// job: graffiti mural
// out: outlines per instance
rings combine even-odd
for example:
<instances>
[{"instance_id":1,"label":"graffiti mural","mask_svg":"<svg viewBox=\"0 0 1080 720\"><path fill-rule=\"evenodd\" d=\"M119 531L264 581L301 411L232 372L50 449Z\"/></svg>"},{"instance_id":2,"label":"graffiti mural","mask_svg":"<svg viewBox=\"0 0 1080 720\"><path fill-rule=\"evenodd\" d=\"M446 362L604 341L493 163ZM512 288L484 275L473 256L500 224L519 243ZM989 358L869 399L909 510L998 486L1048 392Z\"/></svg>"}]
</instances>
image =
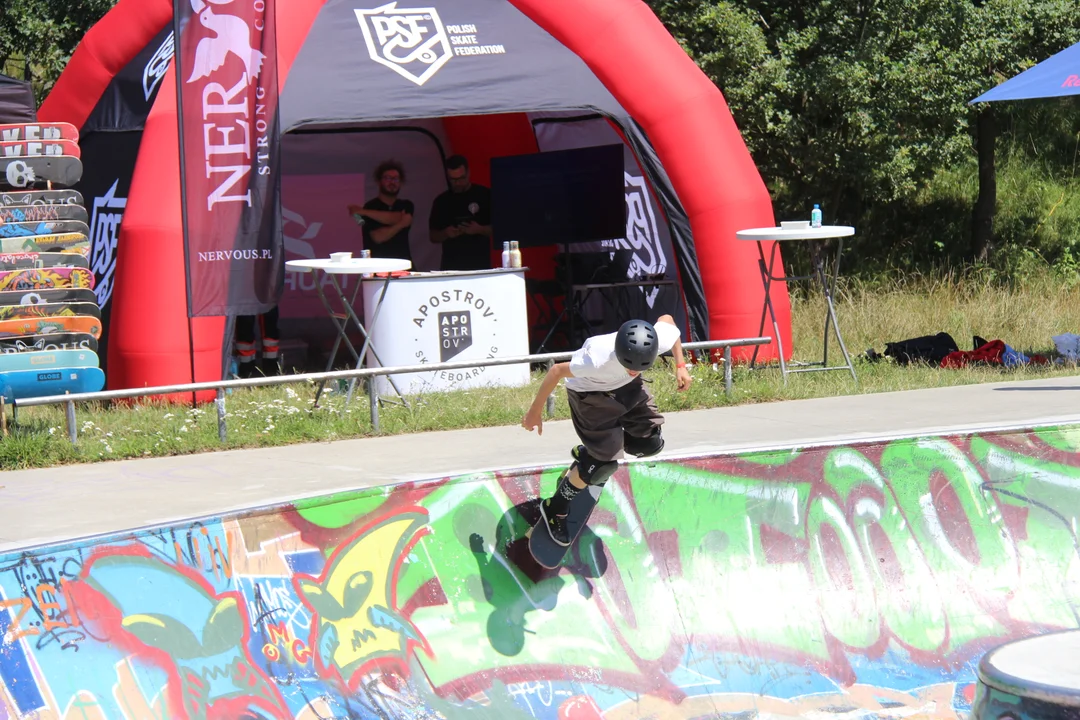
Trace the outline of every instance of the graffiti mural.
<instances>
[{"instance_id":1,"label":"graffiti mural","mask_svg":"<svg viewBox=\"0 0 1080 720\"><path fill-rule=\"evenodd\" d=\"M550 492L562 468L477 474L342 494L215 520L0 556L0 720L327 719L331 718L612 720L747 717L965 718L973 708L977 662L988 649L1015 638L1080 626L1080 426L1021 431L630 463L610 480L592 519L558 571L543 571L530 561L523 536L537 516L535 498Z\"/></svg>"}]
</instances>

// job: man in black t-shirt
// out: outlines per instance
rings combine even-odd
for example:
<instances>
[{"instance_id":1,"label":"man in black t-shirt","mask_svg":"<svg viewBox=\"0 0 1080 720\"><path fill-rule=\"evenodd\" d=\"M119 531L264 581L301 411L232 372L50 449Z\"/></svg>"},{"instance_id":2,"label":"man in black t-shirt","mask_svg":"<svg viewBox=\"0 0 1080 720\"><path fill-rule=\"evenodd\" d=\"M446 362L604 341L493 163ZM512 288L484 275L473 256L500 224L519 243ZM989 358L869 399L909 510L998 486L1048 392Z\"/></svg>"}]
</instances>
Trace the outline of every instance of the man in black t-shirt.
<instances>
[{"instance_id":1,"label":"man in black t-shirt","mask_svg":"<svg viewBox=\"0 0 1080 720\"><path fill-rule=\"evenodd\" d=\"M471 182L467 160L458 154L447 159L444 164L450 189L436 197L433 203L429 220L430 240L443 246L441 270L481 270L491 268L491 205L489 188Z\"/></svg>"},{"instance_id":2,"label":"man in black t-shirt","mask_svg":"<svg viewBox=\"0 0 1080 720\"><path fill-rule=\"evenodd\" d=\"M361 207L349 204L348 209L354 218L358 215L363 219L362 232L364 249L370 250L373 258L395 258L411 260L411 251L409 243L409 232L414 212L414 203L397 197L405 180L405 172L401 163L389 159L380 164L373 173L379 189L377 196L368 201Z\"/></svg>"}]
</instances>

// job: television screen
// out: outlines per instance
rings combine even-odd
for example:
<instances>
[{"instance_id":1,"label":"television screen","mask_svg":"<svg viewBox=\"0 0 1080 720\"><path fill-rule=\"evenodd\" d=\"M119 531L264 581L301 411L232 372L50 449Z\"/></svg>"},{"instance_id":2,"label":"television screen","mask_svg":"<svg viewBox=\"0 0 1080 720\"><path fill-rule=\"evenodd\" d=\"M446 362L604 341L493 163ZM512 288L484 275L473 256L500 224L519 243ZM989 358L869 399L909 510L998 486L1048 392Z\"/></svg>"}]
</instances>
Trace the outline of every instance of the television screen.
<instances>
[{"instance_id":1,"label":"television screen","mask_svg":"<svg viewBox=\"0 0 1080 720\"><path fill-rule=\"evenodd\" d=\"M625 237L625 213L623 145L613 144L601 146L491 158L492 229L497 250L503 241L516 240L523 247L585 242Z\"/></svg>"}]
</instances>

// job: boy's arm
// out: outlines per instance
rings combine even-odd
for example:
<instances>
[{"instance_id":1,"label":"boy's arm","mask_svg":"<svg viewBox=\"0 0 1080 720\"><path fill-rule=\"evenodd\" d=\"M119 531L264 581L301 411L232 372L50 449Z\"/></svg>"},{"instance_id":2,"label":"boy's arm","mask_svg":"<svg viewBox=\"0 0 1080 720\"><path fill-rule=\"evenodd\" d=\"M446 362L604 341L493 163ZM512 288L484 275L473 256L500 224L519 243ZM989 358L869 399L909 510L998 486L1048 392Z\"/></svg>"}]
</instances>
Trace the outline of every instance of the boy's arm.
<instances>
[{"instance_id":1,"label":"boy's arm","mask_svg":"<svg viewBox=\"0 0 1080 720\"><path fill-rule=\"evenodd\" d=\"M690 387L692 379L687 369L682 350L681 342L681 338L677 338L672 347L671 351L676 363L676 374L678 390L684 391ZM668 314L660 316L657 320L658 323L665 322L677 327L673 317Z\"/></svg>"},{"instance_id":2,"label":"boy's arm","mask_svg":"<svg viewBox=\"0 0 1080 720\"><path fill-rule=\"evenodd\" d=\"M559 383L564 378L573 377L568 361L556 364L547 372L535 397L522 423L523 427L527 430L537 429L538 435L542 435L542 414L544 405L548 396L552 394Z\"/></svg>"}]
</instances>

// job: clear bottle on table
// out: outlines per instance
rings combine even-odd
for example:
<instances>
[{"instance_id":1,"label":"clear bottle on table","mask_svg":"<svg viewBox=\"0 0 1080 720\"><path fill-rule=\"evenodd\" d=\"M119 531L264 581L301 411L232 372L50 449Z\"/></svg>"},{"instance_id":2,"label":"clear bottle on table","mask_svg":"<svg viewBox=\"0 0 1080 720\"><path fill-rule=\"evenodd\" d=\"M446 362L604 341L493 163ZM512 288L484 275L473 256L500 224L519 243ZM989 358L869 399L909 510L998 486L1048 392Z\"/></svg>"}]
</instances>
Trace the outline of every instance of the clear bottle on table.
<instances>
[{"instance_id":1,"label":"clear bottle on table","mask_svg":"<svg viewBox=\"0 0 1080 720\"><path fill-rule=\"evenodd\" d=\"M511 263L510 254L510 241L504 241L501 259L502 261L502 268L509 268Z\"/></svg>"},{"instance_id":2,"label":"clear bottle on table","mask_svg":"<svg viewBox=\"0 0 1080 720\"><path fill-rule=\"evenodd\" d=\"M816 228L820 228L822 225L822 213L819 204L814 204L813 209L811 215L811 227Z\"/></svg>"},{"instance_id":3,"label":"clear bottle on table","mask_svg":"<svg viewBox=\"0 0 1080 720\"><path fill-rule=\"evenodd\" d=\"M520 268L522 263L521 254L518 241L511 241L510 248L510 252L511 268Z\"/></svg>"}]
</instances>

